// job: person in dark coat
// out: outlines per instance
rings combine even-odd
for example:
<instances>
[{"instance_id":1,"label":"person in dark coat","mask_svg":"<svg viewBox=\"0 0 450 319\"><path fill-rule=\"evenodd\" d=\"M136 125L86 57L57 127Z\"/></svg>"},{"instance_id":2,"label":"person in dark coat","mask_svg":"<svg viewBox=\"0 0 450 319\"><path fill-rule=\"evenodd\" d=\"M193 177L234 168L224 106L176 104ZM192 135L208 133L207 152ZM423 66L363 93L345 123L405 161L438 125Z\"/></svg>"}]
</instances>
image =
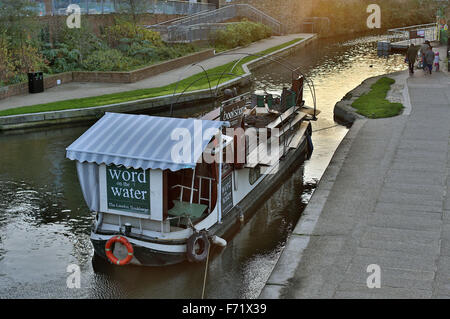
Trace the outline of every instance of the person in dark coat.
<instances>
[{"instance_id":1,"label":"person in dark coat","mask_svg":"<svg viewBox=\"0 0 450 319\"><path fill-rule=\"evenodd\" d=\"M411 44L408 48L406 56L406 58L408 62L409 70L410 74L414 74L414 65L417 58L417 55L418 51L414 45L415 44Z\"/></svg>"},{"instance_id":2,"label":"person in dark coat","mask_svg":"<svg viewBox=\"0 0 450 319\"><path fill-rule=\"evenodd\" d=\"M420 58L421 56L420 65L421 63L420 68L421 68L425 71L427 66L425 60L425 56L427 51L431 46L430 42L427 39L422 45L420 49Z\"/></svg>"},{"instance_id":3,"label":"person in dark coat","mask_svg":"<svg viewBox=\"0 0 450 319\"><path fill-rule=\"evenodd\" d=\"M427 67L425 70L426 72L428 68L430 74L432 74L433 65L435 56L434 52L431 47L426 51L425 55L425 59L426 67Z\"/></svg>"}]
</instances>

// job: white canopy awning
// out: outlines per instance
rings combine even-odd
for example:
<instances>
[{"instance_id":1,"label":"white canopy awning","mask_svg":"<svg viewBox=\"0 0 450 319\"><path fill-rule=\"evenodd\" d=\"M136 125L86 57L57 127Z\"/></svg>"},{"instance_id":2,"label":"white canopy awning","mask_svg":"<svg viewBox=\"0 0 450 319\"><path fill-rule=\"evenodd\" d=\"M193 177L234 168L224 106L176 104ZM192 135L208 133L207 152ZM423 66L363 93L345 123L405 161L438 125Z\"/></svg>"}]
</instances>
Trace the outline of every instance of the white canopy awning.
<instances>
[{"instance_id":1,"label":"white canopy awning","mask_svg":"<svg viewBox=\"0 0 450 319\"><path fill-rule=\"evenodd\" d=\"M106 113L103 117L67 148L66 156L70 159L89 163L122 165L139 169L168 169L175 171L187 168L195 168L197 162L211 139L223 126L229 126L228 122L193 119L186 119L112 113Z\"/></svg>"}]
</instances>

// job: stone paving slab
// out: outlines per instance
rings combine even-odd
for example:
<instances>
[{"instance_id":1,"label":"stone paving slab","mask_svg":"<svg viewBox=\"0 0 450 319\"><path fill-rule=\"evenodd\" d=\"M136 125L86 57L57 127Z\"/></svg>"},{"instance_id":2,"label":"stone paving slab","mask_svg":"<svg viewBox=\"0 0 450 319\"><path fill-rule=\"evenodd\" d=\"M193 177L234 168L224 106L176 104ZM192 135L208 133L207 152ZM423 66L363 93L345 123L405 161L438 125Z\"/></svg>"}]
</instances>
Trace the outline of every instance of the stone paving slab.
<instances>
[{"instance_id":1,"label":"stone paving slab","mask_svg":"<svg viewBox=\"0 0 450 319\"><path fill-rule=\"evenodd\" d=\"M324 177L326 188L322 190L320 182L305 212L310 215L309 208L313 209L314 221L303 227L303 216L295 229L307 229L308 243L299 250L292 245L287 253L282 253L283 260L288 260L286 255L298 253L294 264L284 264L289 271L289 275L275 267L270 280L272 285L278 284L274 278L283 278L283 282L274 289L266 286L260 297L279 298L450 298L450 93L450 78L443 71L426 77L418 73L406 80L411 104L410 111L396 118L363 121L357 119L358 127L349 131L352 137L343 141L346 152L340 152L340 147ZM366 267L371 264L378 264L381 269L381 288L368 288L366 282L369 275Z\"/></svg>"}]
</instances>

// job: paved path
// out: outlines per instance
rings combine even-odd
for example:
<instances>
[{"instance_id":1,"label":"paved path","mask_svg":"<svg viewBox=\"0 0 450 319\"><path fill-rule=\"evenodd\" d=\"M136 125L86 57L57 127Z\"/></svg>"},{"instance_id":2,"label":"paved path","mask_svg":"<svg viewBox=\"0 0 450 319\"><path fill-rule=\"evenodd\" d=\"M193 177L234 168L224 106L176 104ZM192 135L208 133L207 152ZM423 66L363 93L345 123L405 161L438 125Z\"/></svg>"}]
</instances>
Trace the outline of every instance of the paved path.
<instances>
[{"instance_id":1,"label":"paved path","mask_svg":"<svg viewBox=\"0 0 450 319\"><path fill-rule=\"evenodd\" d=\"M0 101L0 110L29 105L53 102L62 100L96 96L139 89L158 87L167 85L201 72L203 71L198 67L193 67L187 70L186 66L134 83L88 83L74 82L65 84L49 89L42 93L36 94L29 94L11 97ZM241 58L243 55L238 53L249 53L254 54L265 50L291 41L298 38L302 38L307 39L313 36L313 34L292 34L284 36L276 36L254 43L247 47L232 51L237 55L218 55L199 63L206 69L210 69L230 62Z\"/></svg>"},{"instance_id":2,"label":"paved path","mask_svg":"<svg viewBox=\"0 0 450 319\"><path fill-rule=\"evenodd\" d=\"M280 259L262 293L261 298L450 298L450 77L442 72L427 76L418 70L415 75L407 80L412 108L410 114L388 119L370 120L357 120L333 158L306 210L302 221L295 229ZM367 266L375 263L381 267L381 288L368 289L366 282L368 277Z\"/></svg>"}]
</instances>

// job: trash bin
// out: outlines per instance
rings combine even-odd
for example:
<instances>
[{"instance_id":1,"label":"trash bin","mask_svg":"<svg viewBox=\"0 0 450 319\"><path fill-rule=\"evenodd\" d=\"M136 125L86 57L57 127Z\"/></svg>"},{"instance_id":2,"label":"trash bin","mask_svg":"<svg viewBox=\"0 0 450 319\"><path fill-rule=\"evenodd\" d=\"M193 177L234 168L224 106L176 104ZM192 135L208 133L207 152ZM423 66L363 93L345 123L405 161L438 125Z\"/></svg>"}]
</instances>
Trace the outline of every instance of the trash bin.
<instances>
[{"instance_id":1,"label":"trash bin","mask_svg":"<svg viewBox=\"0 0 450 319\"><path fill-rule=\"evenodd\" d=\"M33 73L28 73L28 79L29 93L40 93L44 91L44 85L43 72L31 72Z\"/></svg>"}]
</instances>

